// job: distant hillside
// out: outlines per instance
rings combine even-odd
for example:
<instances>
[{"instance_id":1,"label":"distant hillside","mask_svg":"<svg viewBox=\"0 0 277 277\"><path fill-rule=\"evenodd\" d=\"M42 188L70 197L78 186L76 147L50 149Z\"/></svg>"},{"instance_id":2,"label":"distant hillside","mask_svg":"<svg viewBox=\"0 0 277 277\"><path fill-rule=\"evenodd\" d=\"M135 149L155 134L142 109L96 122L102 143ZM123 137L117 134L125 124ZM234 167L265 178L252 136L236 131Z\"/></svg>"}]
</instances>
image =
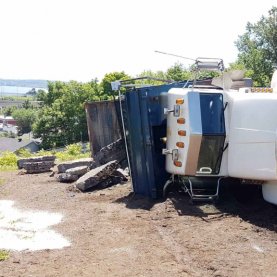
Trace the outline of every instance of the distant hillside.
<instances>
[{"instance_id":1,"label":"distant hillside","mask_svg":"<svg viewBox=\"0 0 277 277\"><path fill-rule=\"evenodd\" d=\"M0 86L8 86L21 87L38 88L43 88L47 89L48 85L46 80L27 80L9 79L0 79Z\"/></svg>"}]
</instances>

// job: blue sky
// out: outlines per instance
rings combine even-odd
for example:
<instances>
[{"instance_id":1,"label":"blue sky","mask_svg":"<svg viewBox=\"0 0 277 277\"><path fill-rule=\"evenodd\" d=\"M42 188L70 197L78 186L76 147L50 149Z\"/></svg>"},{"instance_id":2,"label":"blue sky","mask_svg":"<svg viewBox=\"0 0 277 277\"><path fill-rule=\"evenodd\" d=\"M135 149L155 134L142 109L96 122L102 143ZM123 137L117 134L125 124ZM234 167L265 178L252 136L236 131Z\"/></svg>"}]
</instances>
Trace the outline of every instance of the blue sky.
<instances>
[{"instance_id":1,"label":"blue sky","mask_svg":"<svg viewBox=\"0 0 277 277\"><path fill-rule=\"evenodd\" d=\"M262 15L267 15L268 11L273 5L277 6L276 0L250 1L197 0L191 1L179 0L49 0L0 0L0 24L1 28L0 59L0 78L39 79L88 81L93 78L101 79L105 73L122 70L134 76L144 70L165 70L176 62L182 62L187 66L191 62L173 57L156 54L154 50L169 52L193 58L201 56L223 58L225 65L236 60L237 50L233 43L245 30L246 22L257 22Z\"/></svg>"}]
</instances>

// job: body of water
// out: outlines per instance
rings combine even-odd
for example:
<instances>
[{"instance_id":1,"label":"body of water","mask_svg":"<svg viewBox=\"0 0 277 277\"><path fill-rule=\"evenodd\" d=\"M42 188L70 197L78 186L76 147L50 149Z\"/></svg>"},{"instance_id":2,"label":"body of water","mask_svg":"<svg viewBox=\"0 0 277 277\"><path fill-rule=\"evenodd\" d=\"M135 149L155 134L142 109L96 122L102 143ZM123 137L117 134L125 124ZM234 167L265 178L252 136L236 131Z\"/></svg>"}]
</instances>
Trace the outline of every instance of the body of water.
<instances>
[{"instance_id":1,"label":"body of water","mask_svg":"<svg viewBox=\"0 0 277 277\"><path fill-rule=\"evenodd\" d=\"M21 96L27 93L28 91L32 90L32 87L26 87L8 86L0 86L0 97L5 96ZM35 88L37 92L38 89L46 90L42 88Z\"/></svg>"}]
</instances>

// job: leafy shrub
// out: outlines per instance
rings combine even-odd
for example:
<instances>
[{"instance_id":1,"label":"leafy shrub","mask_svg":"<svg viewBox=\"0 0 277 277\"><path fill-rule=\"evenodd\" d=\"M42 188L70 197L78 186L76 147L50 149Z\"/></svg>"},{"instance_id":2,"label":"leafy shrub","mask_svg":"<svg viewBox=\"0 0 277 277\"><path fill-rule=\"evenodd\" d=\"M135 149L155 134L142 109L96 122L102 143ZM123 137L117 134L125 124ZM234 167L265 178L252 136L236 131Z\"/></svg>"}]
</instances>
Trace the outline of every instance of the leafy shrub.
<instances>
[{"instance_id":1,"label":"leafy shrub","mask_svg":"<svg viewBox=\"0 0 277 277\"><path fill-rule=\"evenodd\" d=\"M82 150L82 145L80 144L73 144L66 146L66 152L70 155L80 155Z\"/></svg>"},{"instance_id":2,"label":"leafy shrub","mask_svg":"<svg viewBox=\"0 0 277 277\"><path fill-rule=\"evenodd\" d=\"M40 150L37 152L36 152L35 156L46 156L55 154L55 151L51 151L42 149Z\"/></svg>"},{"instance_id":3,"label":"leafy shrub","mask_svg":"<svg viewBox=\"0 0 277 277\"><path fill-rule=\"evenodd\" d=\"M16 154L7 151L7 152L0 153L0 170L5 170L16 169L17 167L17 162L18 158L26 158L40 156L54 155L57 157L58 161L66 161L83 158L87 158L91 156L89 151L84 153L82 153L82 145L80 144L73 144L67 146L64 151L58 152L54 150L48 151L43 149L34 154L29 151L30 150L25 149L21 149L16 152ZM88 148L86 147L86 149L90 149Z\"/></svg>"},{"instance_id":4,"label":"leafy shrub","mask_svg":"<svg viewBox=\"0 0 277 277\"><path fill-rule=\"evenodd\" d=\"M65 151L61 152L54 153L59 161L64 161L78 159L82 158L86 158L90 157L90 152L82 153L82 145L80 144L71 144L66 147Z\"/></svg>"},{"instance_id":5,"label":"leafy shrub","mask_svg":"<svg viewBox=\"0 0 277 277\"><path fill-rule=\"evenodd\" d=\"M24 158L28 158L32 156L32 152L31 154L30 150L23 148L22 148L17 151L16 152L17 156Z\"/></svg>"},{"instance_id":6,"label":"leafy shrub","mask_svg":"<svg viewBox=\"0 0 277 277\"><path fill-rule=\"evenodd\" d=\"M0 157L0 167L13 167L17 165L17 158L16 154L13 153L8 151L6 151L2 153Z\"/></svg>"},{"instance_id":7,"label":"leafy shrub","mask_svg":"<svg viewBox=\"0 0 277 277\"><path fill-rule=\"evenodd\" d=\"M5 250L0 250L0 261L3 261L9 258L9 253Z\"/></svg>"}]
</instances>

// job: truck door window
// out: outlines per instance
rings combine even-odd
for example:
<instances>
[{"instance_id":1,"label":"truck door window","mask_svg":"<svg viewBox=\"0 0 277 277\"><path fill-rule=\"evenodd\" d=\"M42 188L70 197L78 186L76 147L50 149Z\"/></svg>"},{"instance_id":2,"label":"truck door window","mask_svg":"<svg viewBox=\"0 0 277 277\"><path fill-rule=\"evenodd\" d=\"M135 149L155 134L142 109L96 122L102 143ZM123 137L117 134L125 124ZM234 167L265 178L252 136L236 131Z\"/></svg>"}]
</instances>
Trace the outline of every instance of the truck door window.
<instances>
[{"instance_id":1,"label":"truck door window","mask_svg":"<svg viewBox=\"0 0 277 277\"><path fill-rule=\"evenodd\" d=\"M202 138L199 156L197 169L197 173L206 175L209 174L215 175L219 173L226 132L225 131L224 113L223 98L222 94L218 93L200 93L200 107L201 111L202 131Z\"/></svg>"}]
</instances>

